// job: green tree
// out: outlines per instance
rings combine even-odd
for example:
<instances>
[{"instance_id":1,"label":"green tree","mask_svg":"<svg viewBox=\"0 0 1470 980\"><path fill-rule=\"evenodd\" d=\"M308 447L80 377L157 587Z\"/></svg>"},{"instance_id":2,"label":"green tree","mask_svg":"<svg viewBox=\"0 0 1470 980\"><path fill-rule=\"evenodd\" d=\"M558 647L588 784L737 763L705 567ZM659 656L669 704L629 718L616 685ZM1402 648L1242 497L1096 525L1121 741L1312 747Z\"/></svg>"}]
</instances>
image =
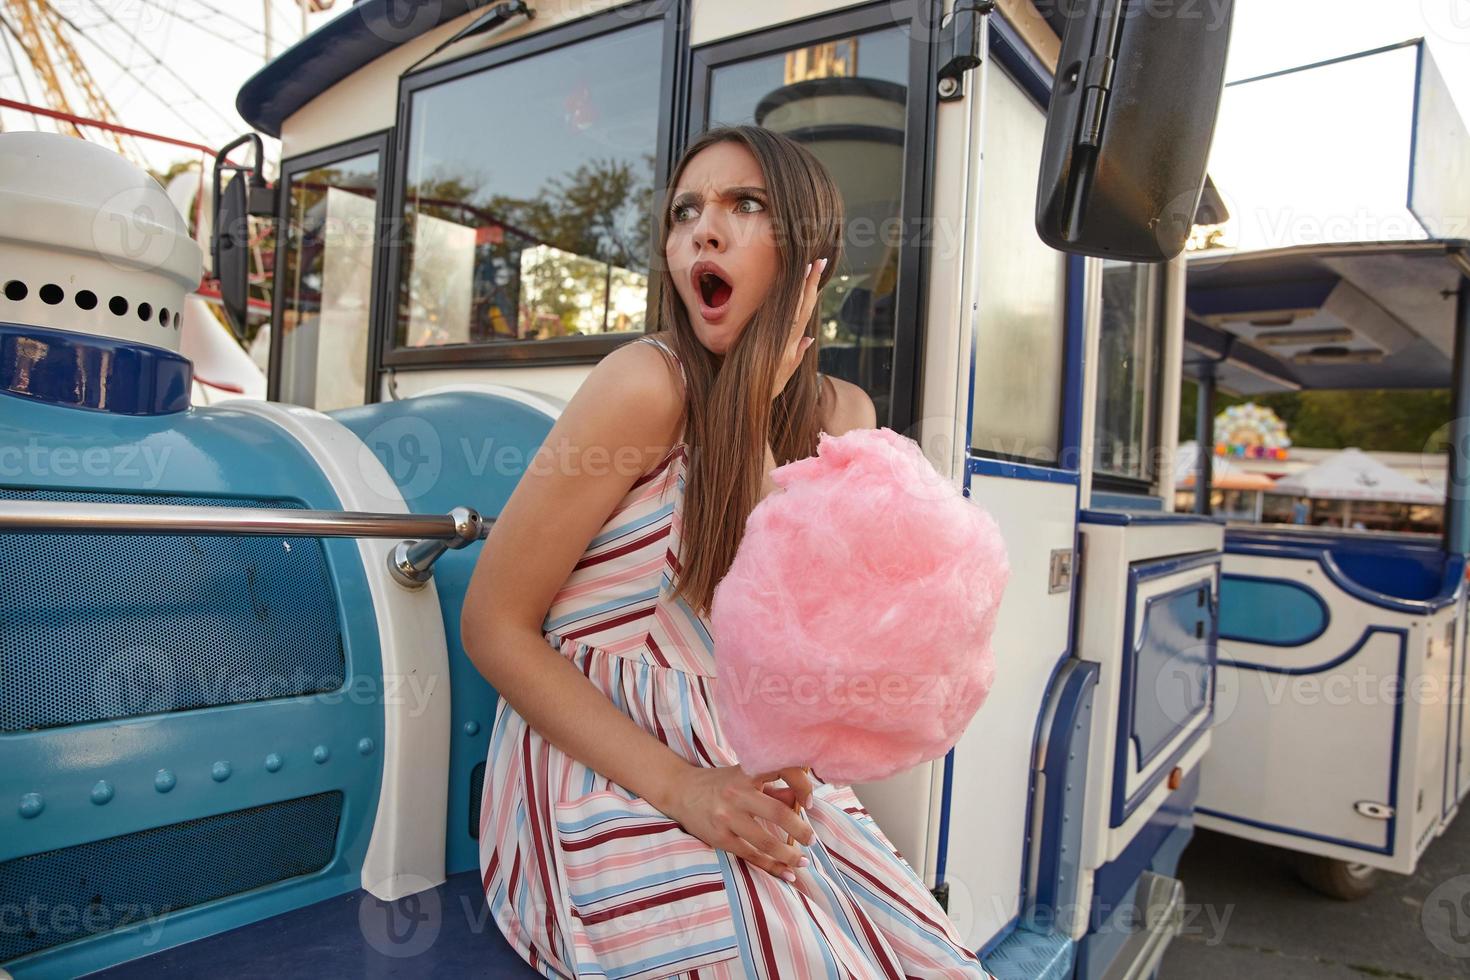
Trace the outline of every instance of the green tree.
<instances>
[{"instance_id":1,"label":"green tree","mask_svg":"<svg viewBox=\"0 0 1470 980\"><path fill-rule=\"evenodd\" d=\"M1366 450L1412 452L1422 450L1433 433L1451 418L1452 402L1449 389L1415 390L1364 389L1360 390L1321 390L1250 396L1233 396L1217 391L1215 408L1217 414L1232 405L1250 401L1272 408L1285 424L1293 445L1314 448L1342 448L1353 446ZM1196 438L1197 384L1187 380L1182 383L1179 437L1181 441Z\"/></svg>"}]
</instances>

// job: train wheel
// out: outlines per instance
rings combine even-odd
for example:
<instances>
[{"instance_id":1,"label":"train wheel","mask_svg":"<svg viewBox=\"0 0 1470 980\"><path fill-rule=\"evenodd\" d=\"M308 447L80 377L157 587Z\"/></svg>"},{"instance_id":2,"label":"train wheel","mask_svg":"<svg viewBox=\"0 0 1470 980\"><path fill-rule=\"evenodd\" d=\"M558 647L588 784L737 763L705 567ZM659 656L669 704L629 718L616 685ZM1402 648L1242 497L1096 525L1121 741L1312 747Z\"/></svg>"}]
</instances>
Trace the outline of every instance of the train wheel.
<instances>
[{"instance_id":1,"label":"train wheel","mask_svg":"<svg viewBox=\"0 0 1470 980\"><path fill-rule=\"evenodd\" d=\"M1298 875L1308 886L1325 896L1344 901L1358 900L1373 892L1377 886L1380 876L1379 870L1362 863L1345 861L1316 855L1298 854L1295 861L1295 868Z\"/></svg>"}]
</instances>

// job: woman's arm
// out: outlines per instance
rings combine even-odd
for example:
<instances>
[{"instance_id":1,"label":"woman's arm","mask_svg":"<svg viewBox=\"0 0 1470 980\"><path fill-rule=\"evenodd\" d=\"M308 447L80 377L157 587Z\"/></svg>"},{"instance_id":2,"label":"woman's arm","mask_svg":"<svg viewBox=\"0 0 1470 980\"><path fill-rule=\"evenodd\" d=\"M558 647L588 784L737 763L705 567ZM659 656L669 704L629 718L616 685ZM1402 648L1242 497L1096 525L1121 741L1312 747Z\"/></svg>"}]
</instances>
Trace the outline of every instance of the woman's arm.
<instances>
[{"instance_id":1,"label":"woman's arm","mask_svg":"<svg viewBox=\"0 0 1470 980\"><path fill-rule=\"evenodd\" d=\"M465 650L479 671L537 732L575 759L659 806L686 763L664 744L627 717L566 658L549 647L541 632L545 614L591 539L636 480L659 461L674 441L682 409L682 395L661 356L651 345L634 343L616 349L594 368L556 422L491 529L468 586L460 624Z\"/></svg>"},{"instance_id":2,"label":"woman's arm","mask_svg":"<svg viewBox=\"0 0 1470 980\"><path fill-rule=\"evenodd\" d=\"M754 821L758 817L809 844L812 828L761 787L779 774L746 775L736 766L710 768L692 765L629 718L570 661L547 645L541 630L547 610L594 535L640 475L652 468L666 453L678 431L684 401L679 382L656 349L633 342L617 349L597 365L562 413L492 527L468 587L460 625L465 650L476 667L533 729L568 755L642 797L710 845L726 849L777 875L798 865L803 855ZM801 795L810 794L811 783L799 769L779 773Z\"/></svg>"}]
</instances>

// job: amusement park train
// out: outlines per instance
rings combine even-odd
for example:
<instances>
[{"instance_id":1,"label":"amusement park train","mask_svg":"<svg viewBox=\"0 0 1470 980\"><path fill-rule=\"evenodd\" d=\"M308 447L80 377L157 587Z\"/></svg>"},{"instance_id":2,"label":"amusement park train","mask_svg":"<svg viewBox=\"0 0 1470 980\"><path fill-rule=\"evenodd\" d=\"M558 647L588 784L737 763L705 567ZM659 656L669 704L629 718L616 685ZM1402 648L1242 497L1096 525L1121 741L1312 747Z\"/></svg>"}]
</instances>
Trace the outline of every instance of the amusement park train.
<instances>
[{"instance_id":1,"label":"amusement park train","mask_svg":"<svg viewBox=\"0 0 1470 980\"><path fill-rule=\"evenodd\" d=\"M211 273L238 328L246 326L245 218L275 223L268 398L190 405L191 363L176 351L181 300L200 280L205 255L157 185L110 151L55 135L0 134L0 741L0 977L137 976L204 970L534 976L486 916L477 867L480 797L496 695L464 654L459 614L481 540L564 404L600 357L655 326L648 207L689 136L718 123L758 123L806 143L839 181L849 224L842 263L822 299L819 368L867 390L884 425L917 439L936 466L1000 522L1013 568L994 639L998 674L987 704L945 758L854 791L993 973L1001 977L1150 977L1185 917L1176 864L1197 823L1265 831L1272 842L1320 855L1323 887L1349 891L1369 865L1406 872L1470 787L1464 725L1450 701L1368 707L1360 720L1281 714L1244 682L1217 719L1216 672L1294 678L1364 663L1399 677L1464 677L1466 519L1451 499L1443 541L1236 528L1209 514L1173 511L1173 461L1182 378L1211 391L1368 384L1371 376L1258 357L1251 324L1287 309L1393 345L1394 385L1465 385L1466 253L1454 241L1237 260L1195 278L1181 250L1192 224L1222 221L1224 206L1203 173L1222 82L1229 3L1200 20L1126 18L1105 1L1086 22L1018 0L504 2L362 0L250 78L236 104L251 127L281 141L279 173L266 181L257 137L220 154ZM1423 273L1419 289L1460 295L1395 334L1334 292L1376 262ZM1307 802L1293 791L1326 757L1354 770ZM1465 483L1464 458L1453 453L1449 494Z\"/></svg>"}]
</instances>

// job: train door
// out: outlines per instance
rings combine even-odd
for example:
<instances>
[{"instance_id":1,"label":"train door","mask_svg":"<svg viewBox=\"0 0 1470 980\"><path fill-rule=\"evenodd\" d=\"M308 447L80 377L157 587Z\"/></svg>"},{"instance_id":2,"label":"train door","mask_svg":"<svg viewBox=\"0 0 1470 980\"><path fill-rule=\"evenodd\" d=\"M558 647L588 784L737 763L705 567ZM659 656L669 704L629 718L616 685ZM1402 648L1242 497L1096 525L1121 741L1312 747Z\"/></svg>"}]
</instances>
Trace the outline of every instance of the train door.
<instances>
[{"instance_id":1,"label":"train door","mask_svg":"<svg viewBox=\"0 0 1470 980\"><path fill-rule=\"evenodd\" d=\"M993 513L1005 534L1012 572L994 638L998 675L988 702L945 762L946 803L940 828L941 874L949 886L955 915L968 905L975 937L985 939L1004 933L1023 913L1027 899L1033 755L1055 675L1069 657L1072 640L1073 578L1079 499L1085 461L1082 446L1086 261L1053 251L1036 234L1033 209L1051 75L1003 18L988 17L985 61L979 70L965 123L964 255L956 310L934 310L929 335L938 338L945 318L958 322L954 444L961 451L964 492ZM946 160L949 152L942 132L940 146Z\"/></svg>"}]
</instances>

